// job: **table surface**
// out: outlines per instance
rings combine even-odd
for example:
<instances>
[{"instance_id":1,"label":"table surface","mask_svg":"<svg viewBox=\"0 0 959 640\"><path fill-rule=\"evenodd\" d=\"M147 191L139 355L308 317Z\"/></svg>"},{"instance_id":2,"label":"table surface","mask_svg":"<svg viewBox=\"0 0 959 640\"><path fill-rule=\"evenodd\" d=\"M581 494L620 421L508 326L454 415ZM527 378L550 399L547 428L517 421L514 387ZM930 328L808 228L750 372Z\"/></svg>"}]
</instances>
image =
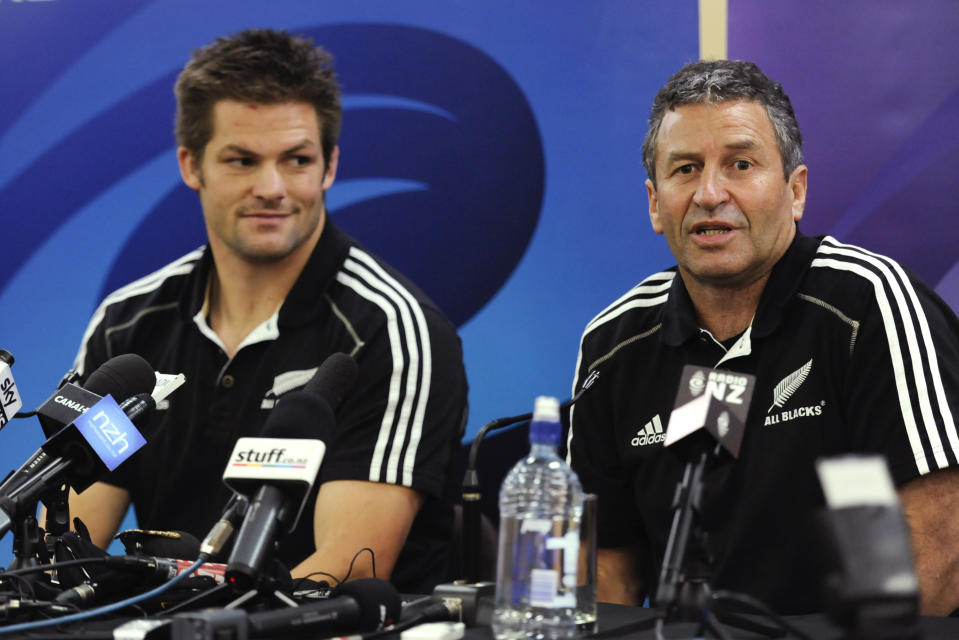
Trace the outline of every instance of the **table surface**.
<instances>
[{"instance_id":1,"label":"table surface","mask_svg":"<svg viewBox=\"0 0 959 640\"><path fill-rule=\"evenodd\" d=\"M610 640L622 639L637 640L656 639L653 627L655 611L647 608L631 607L601 603L598 607L598 632L583 639ZM842 640L843 632L822 613L800 616L790 616L786 619L793 625L816 640ZM959 618L937 617L921 617L920 622L921 639L926 640L956 640L959 636ZM664 626L664 636L669 639L696 638L697 623L671 623ZM767 637L761 634L726 625L722 628L732 639L753 640ZM487 640L493 636L489 627L474 627L467 630L465 640ZM787 634L779 638L796 639L797 635ZM754 616L750 619L762 622L761 618ZM775 626L767 621L767 626ZM716 637L708 633L709 638Z\"/></svg>"}]
</instances>

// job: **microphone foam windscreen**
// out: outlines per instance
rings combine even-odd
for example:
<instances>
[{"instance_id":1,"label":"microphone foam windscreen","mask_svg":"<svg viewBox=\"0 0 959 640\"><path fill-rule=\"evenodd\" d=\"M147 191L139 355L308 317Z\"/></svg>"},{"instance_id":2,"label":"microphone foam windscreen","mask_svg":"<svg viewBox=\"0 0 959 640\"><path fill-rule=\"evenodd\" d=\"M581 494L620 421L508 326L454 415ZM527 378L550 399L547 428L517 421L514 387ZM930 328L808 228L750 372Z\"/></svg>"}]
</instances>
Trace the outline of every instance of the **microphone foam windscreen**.
<instances>
[{"instance_id":1,"label":"microphone foam windscreen","mask_svg":"<svg viewBox=\"0 0 959 640\"><path fill-rule=\"evenodd\" d=\"M113 357L91 373L83 388L100 396L112 395L117 402L121 402L131 396L142 393L151 394L156 384L156 378L153 368L143 357L131 353Z\"/></svg>"},{"instance_id":2,"label":"microphone foam windscreen","mask_svg":"<svg viewBox=\"0 0 959 640\"><path fill-rule=\"evenodd\" d=\"M392 584L385 580L374 578L361 578L339 584L331 594L332 599L340 595L345 595L354 599L359 605L361 617L359 631L364 632L377 630L382 626L397 620L401 612L401 599L399 593ZM381 607L385 608L385 619L381 614Z\"/></svg>"},{"instance_id":3,"label":"microphone foam windscreen","mask_svg":"<svg viewBox=\"0 0 959 640\"><path fill-rule=\"evenodd\" d=\"M335 419L332 409L323 397L302 390L291 392L281 397L269 414L259 438L296 438L319 439L329 444L334 433Z\"/></svg>"},{"instance_id":4,"label":"microphone foam windscreen","mask_svg":"<svg viewBox=\"0 0 959 640\"><path fill-rule=\"evenodd\" d=\"M352 357L344 353L334 353L321 364L316 373L306 385L303 390L307 392L319 395L326 399L330 406L335 409L354 385L359 372L358 365Z\"/></svg>"}]
</instances>

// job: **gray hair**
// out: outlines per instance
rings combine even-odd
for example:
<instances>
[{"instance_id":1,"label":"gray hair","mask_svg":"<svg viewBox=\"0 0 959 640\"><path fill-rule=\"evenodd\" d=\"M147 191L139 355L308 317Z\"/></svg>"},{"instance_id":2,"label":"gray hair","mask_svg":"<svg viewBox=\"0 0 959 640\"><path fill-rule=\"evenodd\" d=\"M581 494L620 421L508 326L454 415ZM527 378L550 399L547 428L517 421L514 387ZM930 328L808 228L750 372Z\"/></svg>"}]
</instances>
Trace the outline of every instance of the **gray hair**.
<instances>
[{"instance_id":1,"label":"gray hair","mask_svg":"<svg viewBox=\"0 0 959 640\"><path fill-rule=\"evenodd\" d=\"M772 81L752 62L723 60L697 61L688 64L674 74L660 90L653 103L649 121L649 126L643 145L643 163L649 179L655 184L656 143L660 127L666 112L687 104L708 104L741 99L754 101L764 106L774 129L783 164L784 174L787 179L794 169L803 163L802 148L802 136L789 98L783 90L781 85Z\"/></svg>"}]
</instances>

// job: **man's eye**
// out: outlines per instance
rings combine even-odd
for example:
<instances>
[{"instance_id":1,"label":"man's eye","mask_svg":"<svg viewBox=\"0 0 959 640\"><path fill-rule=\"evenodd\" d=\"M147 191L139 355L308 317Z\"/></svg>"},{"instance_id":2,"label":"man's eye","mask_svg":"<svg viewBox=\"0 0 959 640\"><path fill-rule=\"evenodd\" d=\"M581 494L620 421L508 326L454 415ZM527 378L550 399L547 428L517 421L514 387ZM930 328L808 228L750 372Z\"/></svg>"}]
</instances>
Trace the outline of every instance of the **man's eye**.
<instances>
[{"instance_id":1,"label":"man's eye","mask_svg":"<svg viewBox=\"0 0 959 640\"><path fill-rule=\"evenodd\" d=\"M311 164L314 160L312 156L302 155L296 155L291 158L292 163L297 166L305 166Z\"/></svg>"},{"instance_id":2,"label":"man's eye","mask_svg":"<svg viewBox=\"0 0 959 640\"><path fill-rule=\"evenodd\" d=\"M737 170L743 171L747 170L751 167L751 163L745 160L738 160L734 163Z\"/></svg>"},{"instance_id":3,"label":"man's eye","mask_svg":"<svg viewBox=\"0 0 959 640\"><path fill-rule=\"evenodd\" d=\"M691 164L687 164L682 166L678 168L676 172L680 174L691 174L695 167Z\"/></svg>"},{"instance_id":4,"label":"man's eye","mask_svg":"<svg viewBox=\"0 0 959 640\"><path fill-rule=\"evenodd\" d=\"M239 167L247 167L252 166L253 162L251 158L245 157L233 157L226 159L226 163L232 166Z\"/></svg>"}]
</instances>

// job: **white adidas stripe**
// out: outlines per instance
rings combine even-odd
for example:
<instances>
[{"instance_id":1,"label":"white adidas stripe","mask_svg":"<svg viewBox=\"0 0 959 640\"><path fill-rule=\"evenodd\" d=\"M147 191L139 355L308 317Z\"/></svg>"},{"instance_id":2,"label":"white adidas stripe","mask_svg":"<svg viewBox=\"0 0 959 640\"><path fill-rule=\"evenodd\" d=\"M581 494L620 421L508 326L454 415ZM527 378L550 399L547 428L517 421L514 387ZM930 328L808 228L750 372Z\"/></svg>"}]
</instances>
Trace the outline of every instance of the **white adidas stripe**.
<instances>
[{"instance_id":1,"label":"white adidas stripe","mask_svg":"<svg viewBox=\"0 0 959 640\"><path fill-rule=\"evenodd\" d=\"M860 248L840 243L828 236L818 250L820 254L834 256L829 258L815 258L812 267L826 267L855 273L873 283L892 359L897 392L909 441L920 473L925 474L931 470L932 462L922 446L919 436L919 426L924 427L931 446L936 468L948 467L941 440L926 378L927 373L931 376L939 410L938 419L944 427L954 455L959 455L959 440L942 384L937 357L926 317L909 279L896 262ZM906 373L906 357L914 372L913 378L922 419L921 426L917 420L909 394L909 380ZM896 318L901 319L906 343L904 353L895 322ZM887 288L893 299L892 304L887 293Z\"/></svg>"},{"instance_id":2,"label":"white adidas stripe","mask_svg":"<svg viewBox=\"0 0 959 640\"><path fill-rule=\"evenodd\" d=\"M416 377L411 375L407 389L414 389L414 400L415 408L413 412L408 444L403 464L404 484L410 486L413 481L412 475L415 468L416 455L421 438L431 385L432 371L432 360L431 345L428 326L421 307L411 292L390 275L370 254L355 249L352 253L385 281L393 286L395 290L406 300L412 313L416 330L419 336L419 348L418 359L421 369L421 374L418 386Z\"/></svg>"},{"instance_id":3,"label":"white adidas stripe","mask_svg":"<svg viewBox=\"0 0 959 640\"><path fill-rule=\"evenodd\" d=\"M415 298L366 253L354 247L336 279L381 308L386 316L393 364L387 407L382 420L371 463L369 476L372 481L379 481L384 470L384 459L389 448L389 458L385 463L386 481L396 483L400 472L402 485L411 486L417 448L422 434L422 428L429 391L432 365L428 332L425 319ZM405 363L401 347L405 345L410 361ZM394 420L398 423L394 439L390 437ZM405 443L406 453L401 463L400 458ZM399 403L400 391L404 391L403 402Z\"/></svg>"}]
</instances>

